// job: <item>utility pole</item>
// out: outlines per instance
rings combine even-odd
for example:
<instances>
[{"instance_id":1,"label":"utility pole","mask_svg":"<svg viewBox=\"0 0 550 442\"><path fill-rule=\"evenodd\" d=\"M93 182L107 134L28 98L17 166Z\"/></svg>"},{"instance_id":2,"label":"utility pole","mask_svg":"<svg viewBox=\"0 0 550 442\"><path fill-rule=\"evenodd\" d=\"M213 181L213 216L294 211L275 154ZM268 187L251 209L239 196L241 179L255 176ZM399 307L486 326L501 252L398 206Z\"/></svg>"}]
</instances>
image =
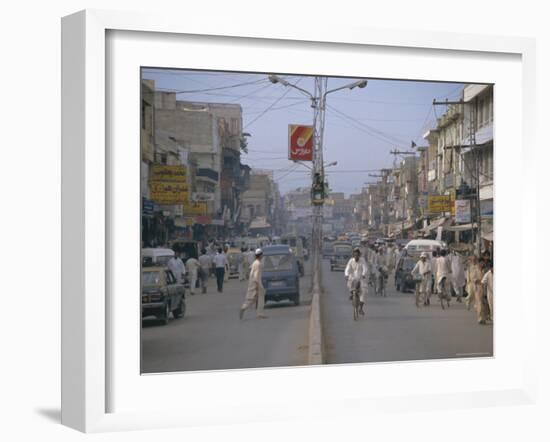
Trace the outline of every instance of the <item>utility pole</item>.
<instances>
[{"instance_id":1,"label":"utility pole","mask_svg":"<svg viewBox=\"0 0 550 442\"><path fill-rule=\"evenodd\" d=\"M274 84L279 83L286 87L292 87L308 97L311 101L311 106L314 110L314 117L313 121L314 131L314 145L312 171L312 195L320 180L323 184L323 190L320 195L324 196L325 180L323 158L323 143L325 123L326 100L326 96L331 93L345 89L363 88L367 86L367 80L361 80L328 90L328 77L314 77L314 94L297 86L276 75L269 75L269 80ZM312 235L313 265L315 270L313 273L313 283L314 289L320 287L321 252L322 232L323 198L316 204L312 197L312 210L313 220Z\"/></svg>"},{"instance_id":2,"label":"utility pole","mask_svg":"<svg viewBox=\"0 0 550 442\"><path fill-rule=\"evenodd\" d=\"M368 174L368 176L377 178L381 178L382 190L383 197L382 210L382 215L381 224L386 226L387 230L388 218L387 210L388 190L388 186L387 184L388 176L392 169L380 169L381 174ZM384 234L387 232L383 232Z\"/></svg>"}]
</instances>

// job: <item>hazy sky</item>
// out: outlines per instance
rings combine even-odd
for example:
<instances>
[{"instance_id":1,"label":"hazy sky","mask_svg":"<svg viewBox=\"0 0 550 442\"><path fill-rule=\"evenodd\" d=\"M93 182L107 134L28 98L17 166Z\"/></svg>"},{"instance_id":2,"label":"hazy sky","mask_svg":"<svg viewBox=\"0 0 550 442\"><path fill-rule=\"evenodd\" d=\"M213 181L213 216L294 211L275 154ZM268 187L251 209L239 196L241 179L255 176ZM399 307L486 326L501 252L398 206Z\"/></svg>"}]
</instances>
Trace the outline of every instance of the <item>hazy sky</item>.
<instances>
[{"instance_id":1,"label":"hazy sky","mask_svg":"<svg viewBox=\"0 0 550 442\"><path fill-rule=\"evenodd\" d=\"M327 104L324 147L324 163L338 161L338 165L326 169L331 190L348 193L359 193L365 182L373 182L378 179L367 175L378 169L392 167L395 157L389 153L394 149L411 151L411 140L419 146L426 144L421 136L429 129L434 127L435 118L444 112L445 106L432 106L433 99L455 99L459 97L463 85L458 83L404 81L369 79L367 87L341 90L327 96ZM181 91L177 96L179 100L240 104L243 109L243 131L252 134L248 139L249 154L242 154L241 162L255 168L272 169L282 192L309 185L311 181L309 170L288 160L288 124L312 125L313 110L309 99L292 88L270 83L266 74L247 74L161 69L143 69L144 78L155 80L157 90ZM285 75L287 81L313 93L313 77ZM328 80L328 90L353 82L356 78L332 78Z\"/></svg>"}]
</instances>

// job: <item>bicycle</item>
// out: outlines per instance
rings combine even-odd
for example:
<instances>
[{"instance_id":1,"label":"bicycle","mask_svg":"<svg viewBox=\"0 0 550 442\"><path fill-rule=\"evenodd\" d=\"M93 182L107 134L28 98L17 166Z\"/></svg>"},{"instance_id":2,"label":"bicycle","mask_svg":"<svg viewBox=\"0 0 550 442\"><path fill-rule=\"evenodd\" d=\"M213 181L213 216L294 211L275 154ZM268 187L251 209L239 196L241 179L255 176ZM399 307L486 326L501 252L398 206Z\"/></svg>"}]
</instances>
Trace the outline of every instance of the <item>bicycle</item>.
<instances>
[{"instance_id":1,"label":"bicycle","mask_svg":"<svg viewBox=\"0 0 550 442\"><path fill-rule=\"evenodd\" d=\"M353 281L352 284L351 294L351 298L353 310L353 319L354 321L358 319L360 314L360 281Z\"/></svg>"},{"instance_id":2,"label":"bicycle","mask_svg":"<svg viewBox=\"0 0 550 442\"><path fill-rule=\"evenodd\" d=\"M381 267L380 267L377 274L376 279L376 286L375 290L377 294L381 296L386 297L386 280L388 276L386 271Z\"/></svg>"}]
</instances>

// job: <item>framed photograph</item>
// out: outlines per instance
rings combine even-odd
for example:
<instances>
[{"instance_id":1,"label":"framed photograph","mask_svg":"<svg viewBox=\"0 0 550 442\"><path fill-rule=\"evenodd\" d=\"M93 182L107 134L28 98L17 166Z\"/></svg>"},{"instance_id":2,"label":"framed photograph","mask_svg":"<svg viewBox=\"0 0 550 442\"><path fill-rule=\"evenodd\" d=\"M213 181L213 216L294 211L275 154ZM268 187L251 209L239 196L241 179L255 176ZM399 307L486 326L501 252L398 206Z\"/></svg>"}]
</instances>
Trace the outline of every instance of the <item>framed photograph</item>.
<instances>
[{"instance_id":1,"label":"framed photograph","mask_svg":"<svg viewBox=\"0 0 550 442\"><path fill-rule=\"evenodd\" d=\"M335 27L318 31L315 27L221 25L200 17L184 26L170 17L93 10L63 18L62 281L62 423L85 432L171 427L344 416L380 411L394 413L411 408L422 410L533 403L535 391L535 324L526 313L535 300L534 281L521 277L506 279L499 275L524 274L530 249L527 226L535 216L535 194L522 185L533 160L534 42L530 39ZM526 246L509 254L511 236Z\"/></svg>"}]
</instances>

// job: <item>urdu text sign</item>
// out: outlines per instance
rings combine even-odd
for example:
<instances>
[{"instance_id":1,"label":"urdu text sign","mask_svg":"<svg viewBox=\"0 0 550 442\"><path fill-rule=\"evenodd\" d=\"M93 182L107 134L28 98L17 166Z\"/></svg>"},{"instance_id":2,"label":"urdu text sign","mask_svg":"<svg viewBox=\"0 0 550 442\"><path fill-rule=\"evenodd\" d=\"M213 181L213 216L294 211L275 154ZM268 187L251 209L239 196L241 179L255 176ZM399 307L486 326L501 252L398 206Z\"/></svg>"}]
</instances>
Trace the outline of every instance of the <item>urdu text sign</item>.
<instances>
[{"instance_id":1,"label":"urdu text sign","mask_svg":"<svg viewBox=\"0 0 550 442\"><path fill-rule=\"evenodd\" d=\"M439 213L450 212L454 211L454 203L449 195L445 195L441 196L428 196L428 212L433 213Z\"/></svg>"}]
</instances>

